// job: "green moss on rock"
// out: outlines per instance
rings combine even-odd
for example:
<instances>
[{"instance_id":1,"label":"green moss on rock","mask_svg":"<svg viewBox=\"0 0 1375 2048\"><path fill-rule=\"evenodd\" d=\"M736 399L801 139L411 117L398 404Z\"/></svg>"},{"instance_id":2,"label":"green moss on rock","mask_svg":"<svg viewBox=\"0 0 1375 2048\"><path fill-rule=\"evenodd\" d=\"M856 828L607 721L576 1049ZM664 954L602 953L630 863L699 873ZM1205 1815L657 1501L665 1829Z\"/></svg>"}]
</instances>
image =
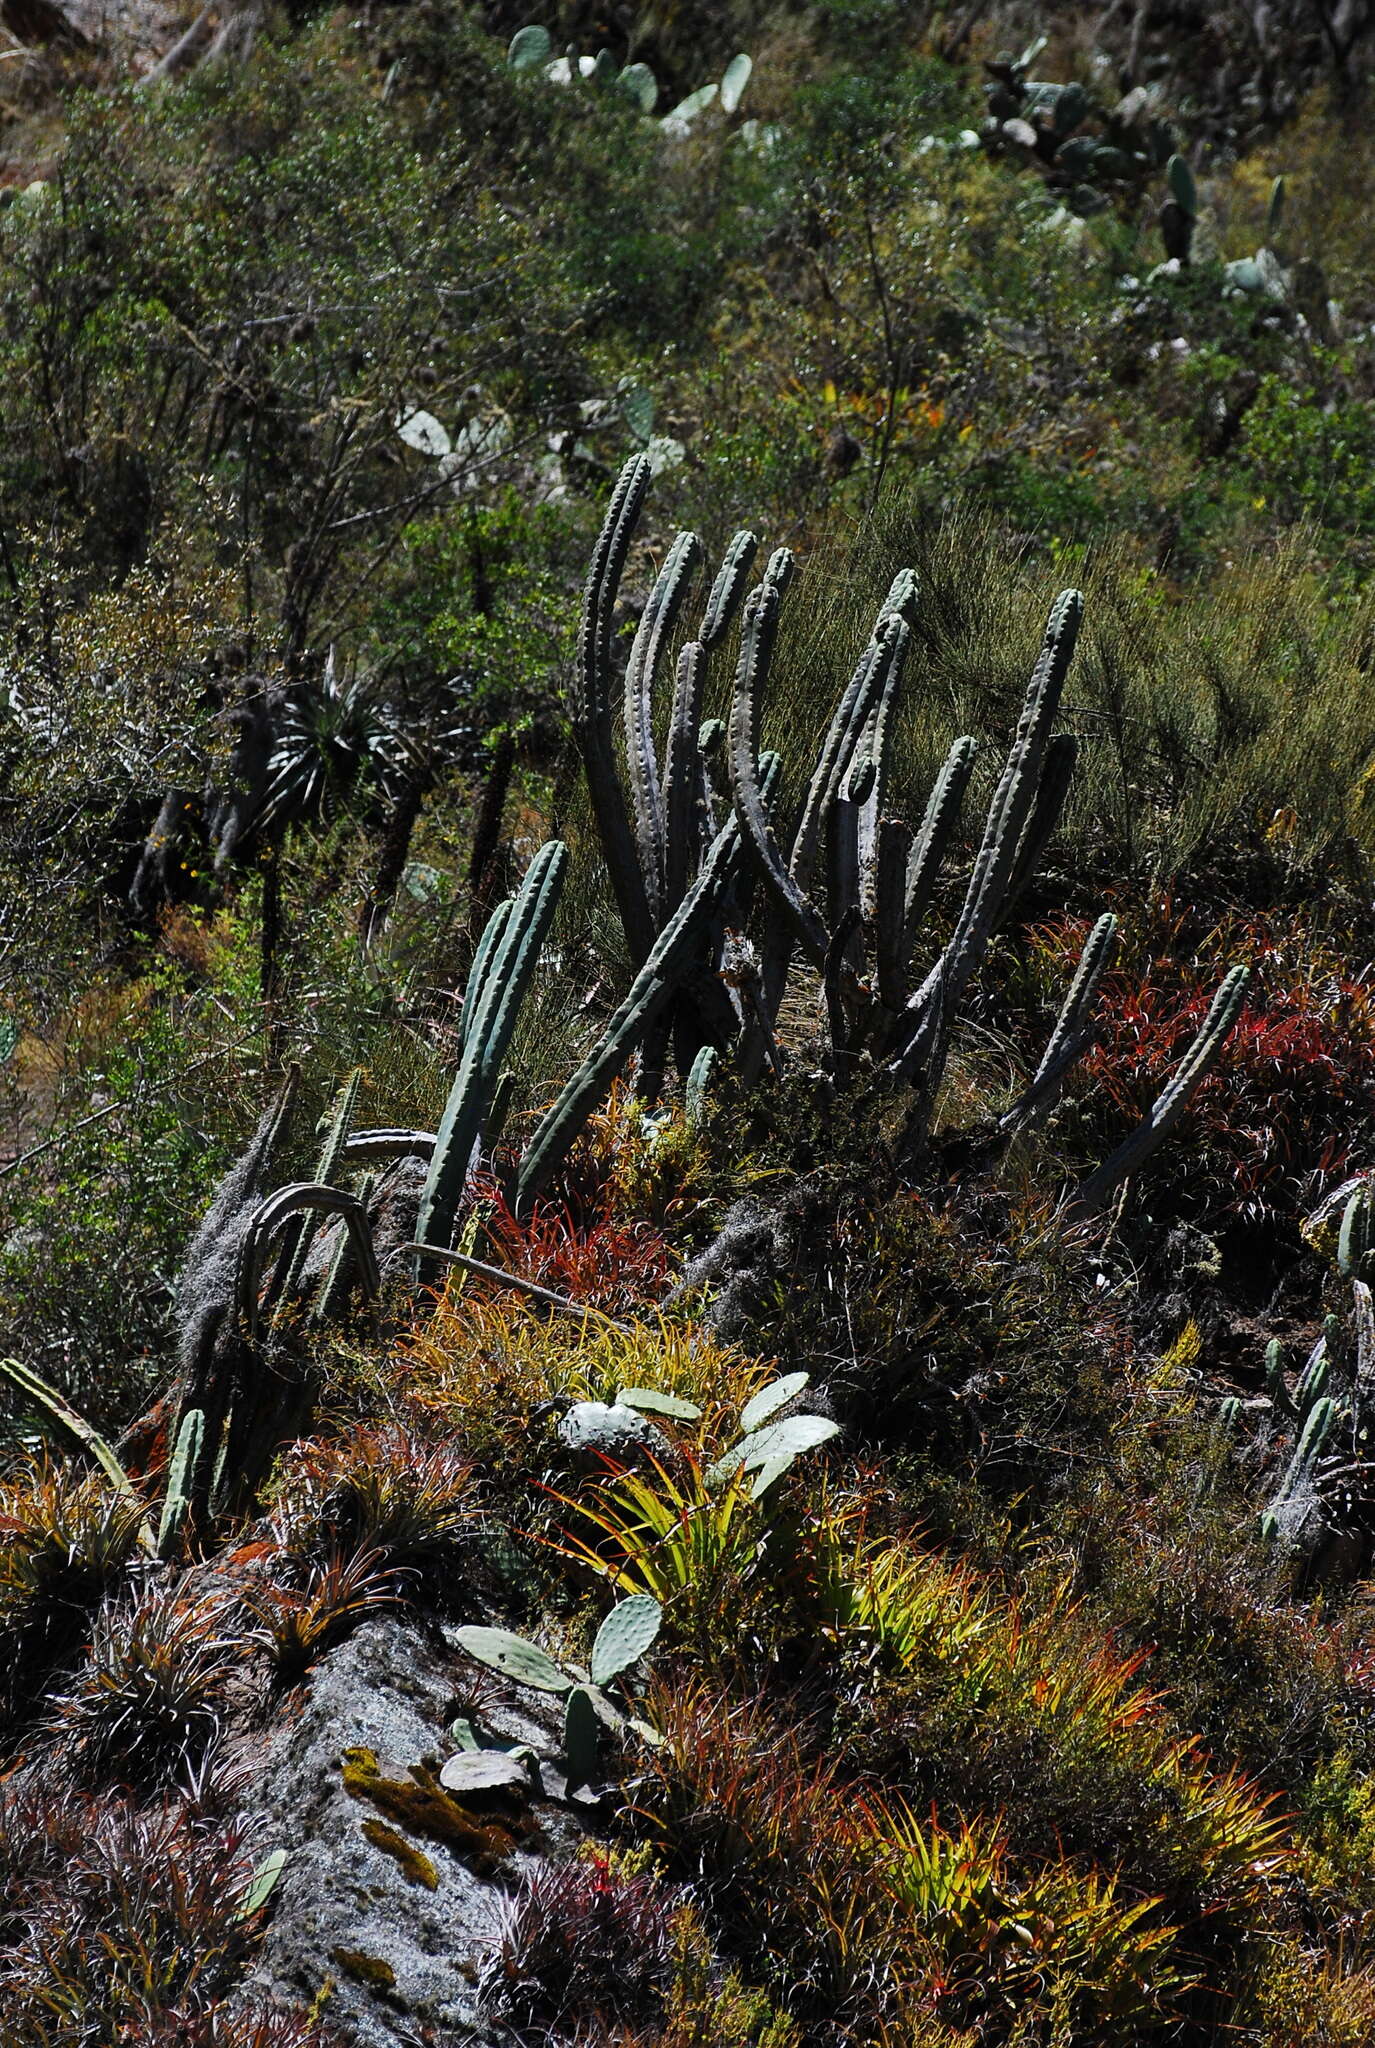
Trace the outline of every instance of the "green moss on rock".
<instances>
[{"instance_id":1,"label":"green moss on rock","mask_svg":"<svg viewBox=\"0 0 1375 2048\"><path fill-rule=\"evenodd\" d=\"M370 1819L362 1823L362 1833L375 1847L395 1860L409 1880L432 1891L438 1888L438 1872L432 1860L396 1830L380 1820Z\"/></svg>"}]
</instances>

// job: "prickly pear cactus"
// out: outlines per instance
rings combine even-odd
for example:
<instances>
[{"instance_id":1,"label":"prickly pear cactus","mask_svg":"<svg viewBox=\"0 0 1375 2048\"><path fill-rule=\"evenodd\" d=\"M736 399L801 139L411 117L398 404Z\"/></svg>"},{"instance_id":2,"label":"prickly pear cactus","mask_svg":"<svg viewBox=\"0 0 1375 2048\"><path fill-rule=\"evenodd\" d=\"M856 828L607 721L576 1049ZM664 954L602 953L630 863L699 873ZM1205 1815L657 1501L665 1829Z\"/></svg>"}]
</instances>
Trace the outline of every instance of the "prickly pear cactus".
<instances>
[{"instance_id":1,"label":"prickly pear cactus","mask_svg":"<svg viewBox=\"0 0 1375 2048\"><path fill-rule=\"evenodd\" d=\"M662 1622L662 1612L659 1602L647 1595L635 1595L621 1601L607 1616L600 1627L591 1652L590 1673L594 1685L603 1685L643 1657L656 1639Z\"/></svg>"},{"instance_id":2,"label":"prickly pear cactus","mask_svg":"<svg viewBox=\"0 0 1375 2048\"><path fill-rule=\"evenodd\" d=\"M592 1698L585 1688L578 1686L569 1691L566 1703L564 1729L564 1747L567 1782L567 1789L570 1794L591 1783L596 1774L600 1741L600 1724Z\"/></svg>"},{"instance_id":3,"label":"prickly pear cactus","mask_svg":"<svg viewBox=\"0 0 1375 2048\"><path fill-rule=\"evenodd\" d=\"M575 1682L537 1644L500 1628L469 1626L456 1631L457 1642L474 1659L523 1685L546 1692L566 1693Z\"/></svg>"}]
</instances>

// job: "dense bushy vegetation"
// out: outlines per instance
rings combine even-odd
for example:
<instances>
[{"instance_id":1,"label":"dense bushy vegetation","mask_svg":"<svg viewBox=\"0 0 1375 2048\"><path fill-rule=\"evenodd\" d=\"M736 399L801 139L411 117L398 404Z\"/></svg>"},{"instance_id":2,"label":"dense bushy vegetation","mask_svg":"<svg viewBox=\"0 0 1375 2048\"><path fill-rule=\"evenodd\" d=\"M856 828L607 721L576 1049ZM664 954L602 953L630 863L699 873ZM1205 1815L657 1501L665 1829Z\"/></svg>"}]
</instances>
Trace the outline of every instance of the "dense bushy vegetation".
<instances>
[{"instance_id":1,"label":"dense bushy vegetation","mask_svg":"<svg viewBox=\"0 0 1375 2048\"><path fill-rule=\"evenodd\" d=\"M249 1981L294 1845L253 1824L255 1771L341 1643L402 1616L470 1668L447 1746L401 1781L342 1735L341 1794L420 1894L446 1857L509 1893L498 1939L452 1956L498 2040L677 2048L1367 2042L1375 2031L1375 1743L1373 1739L1375 928L1375 288L1366 6L910 7L884 0L523 14L430 0L390 9L224 8L155 76L149 42L91 42L42 8L0 8L0 1339L0 1997L15 2048L321 2048L352 2035L343 1979L413 2036L390 1963L344 1946L294 2010ZM556 1699L546 1755L491 1735L493 1704ZM533 1858L530 1798L563 1806L560 1852Z\"/></svg>"}]
</instances>

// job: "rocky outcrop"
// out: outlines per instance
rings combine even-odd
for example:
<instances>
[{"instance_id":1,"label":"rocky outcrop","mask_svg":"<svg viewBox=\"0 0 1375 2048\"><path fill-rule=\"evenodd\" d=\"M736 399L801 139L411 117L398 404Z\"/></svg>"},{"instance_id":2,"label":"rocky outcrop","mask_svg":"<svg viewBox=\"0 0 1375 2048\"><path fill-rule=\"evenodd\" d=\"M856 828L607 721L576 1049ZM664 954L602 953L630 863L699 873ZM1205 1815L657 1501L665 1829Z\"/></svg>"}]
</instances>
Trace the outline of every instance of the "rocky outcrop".
<instances>
[{"instance_id":1,"label":"rocky outcrop","mask_svg":"<svg viewBox=\"0 0 1375 2048\"><path fill-rule=\"evenodd\" d=\"M522 1875L544 1861L567 1861L584 1832L576 1816L549 1800L505 1788L461 1803L439 1785L439 1771L457 1746L445 1731L456 1713L471 1713L475 1688L483 1693L482 1723L489 1733L549 1754L560 1746L556 1706L541 1719L541 1699L493 1704L489 1686L439 1632L390 1618L366 1625L317 1669L300 1709L272 1736L248 1806L261 1825L262 1848L288 1851L265 1940L245 1997L269 1996L294 2009L319 1999L322 2019L355 2048L448 2048L497 2040L482 2014L477 1985L484 1963L499 1947L506 1897Z\"/></svg>"}]
</instances>

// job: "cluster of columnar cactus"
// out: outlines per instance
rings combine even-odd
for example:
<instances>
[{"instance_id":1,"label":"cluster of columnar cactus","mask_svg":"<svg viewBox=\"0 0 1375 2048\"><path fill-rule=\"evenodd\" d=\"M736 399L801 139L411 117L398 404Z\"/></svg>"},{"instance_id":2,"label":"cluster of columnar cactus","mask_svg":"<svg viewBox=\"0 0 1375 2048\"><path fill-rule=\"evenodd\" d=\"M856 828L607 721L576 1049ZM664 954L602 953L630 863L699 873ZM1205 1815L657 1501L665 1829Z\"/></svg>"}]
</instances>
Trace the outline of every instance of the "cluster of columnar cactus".
<instances>
[{"instance_id":1,"label":"cluster of columnar cactus","mask_svg":"<svg viewBox=\"0 0 1375 2048\"><path fill-rule=\"evenodd\" d=\"M516 1204L525 1209L547 1184L615 1076L638 1054L641 1091L656 1093L671 1039L695 1115L718 1057L732 1056L745 1083L785 1064L775 1026L797 955L822 983L832 1084L911 1087L908 1148L927 1131L961 1002L993 939L1034 873L1058 821L1075 763L1075 740L1052 730L1083 607L1076 591L1056 600L951 938L920 978L912 965L940 867L954 839L976 749L972 737L954 741L917 829L885 814L896 703L919 594L911 571L898 574L830 724L793 828L782 835L778 759L758 754L756 736L793 560L780 548L747 598L744 591L758 542L748 531L733 537L694 635L679 650L662 760L656 738L656 700L702 550L694 534L677 535L642 612L618 693L611 649L617 593L651 476L642 455L626 464L607 511L585 592L572 711L606 866L635 973L626 996L531 1138L517 1169ZM463 1006L460 1065L439 1134L366 1133L372 1156L425 1149L431 1158L417 1228L423 1275L452 1244L463 1193L479 1145L500 1127L503 1060L562 886L568 856L557 842L537 854L518 897L495 912L479 945ZM1140 1127L1077 1193L1077 1207L1089 1212L1163 1140L1216 1057L1240 1009L1246 970L1232 970L1193 1048ZM1028 1089L1002 1122L1010 1136L1043 1115L1092 1036L1092 999L1115 942L1115 920L1105 916L1090 934L1057 1024ZM703 713L706 667L742 615L726 746L728 790L719 788L713 764L724 735ZM758 952L745 936L756 881L773 912ZM617 694L623 707L623 771L613 718Z\"/></svg>"},{"instance_id":2,"label":"cluster of columnar cactus","mask_svg":"<svg viewBox=\"0 0 1375 2048\"><path fill-rule=\"evenodd\" d=\"M1266 1385L1275 1414L1292 1427L1293 1448L1260 1521L1265 1538L1291 1555L1309 1556L1340 1515L1341 1499L1367 1498L1375 1414L1375 1209L1367 1179L1347 1192L1336 1244L1337 1276L1351 1287L1351 1317L1329 1313L1290 1394L1281 1344L1275 1339L1266 1350Z\"/></svg>"},{"instance_id":3,"label":"cluster of columnar cactus","mask_svg":"<svg viewBox=\"0 0 1375 2048\"><path fill-rule=\"evenodd\" d=\"M977 746L970 736L955 739L917 828L886 813L896 709L920 597L912 571L898 573L829 724L804 799L787 824L775 757L758 755L757 736L794 562L781 548L741 604L755 538L735 536L695 637L682 649L662 774L655 753L654 692L700 548L691 534L675 540L641 618L624 676L625 776L613 741L611 631L616 593L650 475L638 456L622 472L597 548L584 606L574 716L606 864L638 975L628 998L532 1143L520 1181L524 1199L543 1185L600 1093L640 1045L642 1086L658 1086L666 1011L677 1004L678 1065L700 1104L703 1047L733 1056L745 1084L787 1064L775 1028L796 962L820 984L826 1023L828 1081L837 1088L909 1089L906 1151L925 1139L962 1002L995 936L1032 878L1057 826L1076 762L1076 740L1053 730L1083 611L1079 592L1064 591L1053 608L951 937L922 973L913 968L940 869L955 839ZM1226 978L1195 1044L1141 1126L1076 1194L1077 1207L1090 1212L1163 1141L1218 1054L1239 1013L1247 974L1237 968ZM1028 1089L1003 1122L1009 1137L1043 1115L1092 1036L1091 1005L1116 937L1110 916L1091 931L1058 1022ZM730 815L725 823L710 761L718 732L701 721L703 669L738 607L741 621L726 747ZM770 910L757 950L744 932L751 873Z\"/></svg>"}]
</instances>

